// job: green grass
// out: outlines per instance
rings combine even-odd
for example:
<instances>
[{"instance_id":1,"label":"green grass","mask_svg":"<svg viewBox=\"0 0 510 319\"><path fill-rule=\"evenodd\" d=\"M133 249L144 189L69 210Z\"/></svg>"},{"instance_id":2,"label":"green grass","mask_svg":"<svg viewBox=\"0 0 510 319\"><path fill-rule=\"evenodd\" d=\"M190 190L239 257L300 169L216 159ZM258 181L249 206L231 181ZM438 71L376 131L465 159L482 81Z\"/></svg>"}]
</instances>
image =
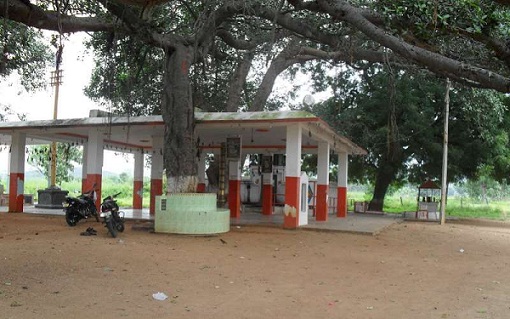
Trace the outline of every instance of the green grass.
<instances>
[{"instance_id":1,"label":"green grass","mask_svg":"<svg viewBox=\"0 0 510 319\"><path fill-rule=\"evenodd\" d=\"M446 216L458 217L459 218L478 218L498 220L510 220L510 205L509 201L490 201L487 203L463 197L449 197L446 206ZM388 196L384 202L384 212L399 214L408 211L417 211L417 202L415 197ZM372 196L359 192L349 192L348 194L349 202L348 210L353 210L354 209L353 205L354 201L369 201Z\"/></svg>"},{"instance_id":2,"label":"green grass","mask_svg":"<svg viewBox=\"0 0 510 319\"><path fill-rule=\"evenodd\" d=\"M101 195L103 198L109 195L113 195L119 192L122 193L116 198L120 207L131 207L133 202L133 180L121 181L109 178L110 179L104 179L102 183L102 193ZM37 190L43 189L47 188L47 181L43 179L34 179L26 182L24 186L24 193L29 194L34 194L34 200L37 201ZM81 194L81 181L76 180L69 182L64 182L60 185L60 189L69 191L69 196L77 196ZM143 199L143 207L149 207L150 201L150 182L146 181L144 182Z\"/></svg>"},{"instance_id":3,"label":"green grass","mask_svg":"<svg viewBox=\"0 0 510 319\"><path fill-rule=\"evenodd\" d=\"M508 201L491 201L487 203L463 197L450 197L447 202L446 211L447 216L463 218L478 218L498 220L510 220L510 206ZM122 193L117 198L118 202L121 207L132 207L132 202L133 184L132 180L126 180L122 181L115 178L107 178L103 180L102 189L102 198L120 192ZM384 202L384 212L389 213L399 214L406 211L416 211L417 207L416 197L410 196L401 196L393 195L386 198ZM25 183L25 193L34 195L37 201L37 190L47 188L47 180L42 179L40 180L30 180ZM351 212L354 208L354 201L369 201L372 195L361 192L352 191L348 193L348 208ZM61 188L69 191L69 195L79 195L81 191L81 181L76 180L68 183L62 183ZM150 181L144 181L144 192L143 207L149 207L150 199Z\"/></svg>"}]
</instances>

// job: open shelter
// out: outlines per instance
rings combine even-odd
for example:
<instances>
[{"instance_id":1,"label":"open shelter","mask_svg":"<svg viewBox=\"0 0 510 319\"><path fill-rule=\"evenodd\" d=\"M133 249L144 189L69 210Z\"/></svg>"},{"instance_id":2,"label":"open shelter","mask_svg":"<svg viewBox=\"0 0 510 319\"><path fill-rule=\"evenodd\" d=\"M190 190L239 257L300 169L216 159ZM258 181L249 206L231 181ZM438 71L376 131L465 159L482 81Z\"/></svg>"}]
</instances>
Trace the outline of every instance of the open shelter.
<instances>
[{"instance_id":1,"label":"open shelter","mask_svg":"<svg viewBox=\"0 0 510 319\"><path fill-rule=\"evenodd\" d=\"M301 182L306 178L301 171L301 155L310 153L317 154L317 186L315 217L317 221L327 221L330 155L338 156L337 217L345 217L347 212L348 155L365 155L366 151L345 137L336 133L321 119L305 111L275 111L271 112L251 112L195 113L197 144L199 148L199 184L196 192L206 191L206 163L205 154L212 153L223 158L228 186L227 204L232 218L240 217L241 160L246 154L285 155L285 164L281 171L284 175L285 202L283 228L296 228L307 223L306 189ZM26 145L48 144L55 141L83 147L83 163L82 190L90 189L92 185L97 184L98 206L101 194L103 151L110 150L134 154L133 209L142 209L143 171L143 155L148 154L152 155L150 179L150 213L155 214L155 197L163 193L163 173L164 123L161 116L117 116L98 111L92 111L89 118L9 122L0 122L0 144L10 147L9 182L9 212L23 212ZM266 168L262 188L262 214L268 215L273 214L274 172Z\"/></svg>"},{"instance_id":2,"label":"open shelter","mask_svg":"<svg viewBox=\"0 0 510 319\"><path fill-rule=\"evenodd\" d=\"M439 205L441 198L441 188L434 182L430 180L427 180L418 187L418 195L417 200L418 204L416 218L421 219L438 219Z\"/></svg>"}]
</instances>

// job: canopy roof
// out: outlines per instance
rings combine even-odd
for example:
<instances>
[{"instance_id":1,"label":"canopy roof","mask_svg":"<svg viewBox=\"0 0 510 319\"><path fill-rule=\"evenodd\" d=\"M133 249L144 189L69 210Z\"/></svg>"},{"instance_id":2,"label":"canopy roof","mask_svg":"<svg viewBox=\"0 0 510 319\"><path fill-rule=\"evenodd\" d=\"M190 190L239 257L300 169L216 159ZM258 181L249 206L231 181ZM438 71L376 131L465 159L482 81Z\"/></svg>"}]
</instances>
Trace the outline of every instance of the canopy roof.
<instances>
[{"instance_id":1,"label":"canopy roof","mask_svg":"<svg viewBox=\"0 0 510 319\"><path fill-rule=\"evenodd\" d=\"M430 180L428 180L419 186L420 189L440 189L440 187L434 182Z\"/></svg>"},{"instance_id":2,"label":"canopy roof","mask_svg":"<svg viewBox=\"0 0 510 319\"><path fill-rule=\"evenodd\" d=\"M347 138L338 134L333 130L324 121L308 112L298 111L276 111L272 112L229 112L217 113L195 112L196 134L199 146L206 151L220 148L222 143L229 137L241 137L243 151L249 153L284 153L286 145L286 126L299 124L302 129L302 143L303 153L315 153L319 142L326 141L330 144L331 150L351 154L363 155L367 153L364 149L355 144ZM104 135L105 149L118 150L125 152L131 152L137 150L148 152L152 151L153 138L164 136L164 123L161 115L132 117L108 115L102 116L104 112L91 110L91 117L87 118L6 122L0 123L0 143L4 145L10 145L12 133L26 133L27 145L47 144L53 141L80 145L87 141L89 130L98 130Z\"/></svg>"}]
</instances>

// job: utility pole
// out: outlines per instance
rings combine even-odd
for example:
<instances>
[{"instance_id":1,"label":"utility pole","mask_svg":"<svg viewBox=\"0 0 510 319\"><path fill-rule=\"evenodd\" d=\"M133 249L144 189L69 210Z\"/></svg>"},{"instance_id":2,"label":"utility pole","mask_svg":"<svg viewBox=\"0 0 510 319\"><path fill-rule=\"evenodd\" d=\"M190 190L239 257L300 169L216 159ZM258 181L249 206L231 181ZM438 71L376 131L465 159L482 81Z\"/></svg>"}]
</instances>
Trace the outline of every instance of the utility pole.
<instances>
[{"instance_id":1,"label":"utility pole","mask_svg":"<svg viewBox=\"0 0 510 319\"><path fill-rule=\"evenodd\" d=\"M447 173L448 151L448 130L449 108L450 100L449 93L451 85L449 78L447 78L446 81L445 106L444 130L443 151L442 174L441 200L441 219L440 224L444 225L446 220L445 215L446 202L447 192Z\"/></svg>"},{"instance_id":2,"label":"utility pole","mask_svg":"<svg viewBox=\"0 0 510 319\"><path fill-rule=\"evenodd\" d=\"M57 65L57 69L51 73L51 85L55 87L54 109L53 118L55 121L57 118L58 110L59 88L62 83L63 74L62 76L63 70L60 70ZM56 187L56 160L57 146L54 140L51 145L51 172L50 187Z\"/></svg>"},{"instance_id":3,"label":"utility pole","mask_svg":"<svg viewBox=\"0 0 510 319\"><path fill-rule=\"evenodd\" d=\"M43 190L38 190L38 203L34 206L41 208L62 209L62 203L69 192L62 190L56 185L57 157L57 145L55 141L52 141L51 146L50 186ZM60 44L57 51L56 58L56 70L51 72L50 84L55 87L54 109L53 120L57 119L58 108L59 90L63 77L62 70L59 68L62 61L62 55L63 45Z\"/></svg>"}]
</instances>

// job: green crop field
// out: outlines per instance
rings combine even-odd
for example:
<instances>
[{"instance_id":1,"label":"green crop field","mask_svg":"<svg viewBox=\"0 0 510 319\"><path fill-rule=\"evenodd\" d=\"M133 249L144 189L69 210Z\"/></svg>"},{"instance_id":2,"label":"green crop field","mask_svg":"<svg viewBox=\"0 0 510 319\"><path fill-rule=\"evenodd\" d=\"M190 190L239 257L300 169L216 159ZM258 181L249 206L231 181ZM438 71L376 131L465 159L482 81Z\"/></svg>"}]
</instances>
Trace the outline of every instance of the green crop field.
<instances>
[{"instance_id":1,"label":"green crop field","mask_svg":"<svg viewBox=\"0 0 510 319\"><path fill-rule=\"evenodd\" d=\"M104 178L102 182L102 198L120 192L122 193L116 198L120 207L132 207L133 189L133 182L130 178L123 180L113 177ZM37 201L37 190L44 189L48 186L46 179L31 179L26 182L24 186L24 193L29 194L34 194L34 200ZM69 191L69 196L77 196L81 194L81 181L74 180L71 182L65 182L59 185L61 189ZM144 181L143 198L143 207L149 207L150 184L149 180Z\"/></svg>"},{"instance_id":2,"label":"green crop field","mask_svg":"<svg viewBox=\"0 0 510 319\"><path fill-rule=\"evenodd\" d=\"M509 200L483 200L471 198L465 195L448 196L446 208L446 216L465 218L480 218L498 220L506 220L510 219L510 215ZM120 192L122 193L117 197L118 202L121 207L132 207L133 181L131 177L121 176L112 176L103 178L102 189L102 197ZM417 210L417 198L414 189L402 191L397 191L385 197L384 209L384 213L400 214L404 212L411 212ZM354 210L354 201L369 201L372 195L369 191L349 186L348 195L348 211ZM24 191L27 194L34 194L34 200L37 201L37 190L47 188L47 181L42 178L32 178L25 182ZM69 191L69 195L79 195L81 192L81 181L76 179L71 182L66 182L59 186L65 190ZM144 180L143 199L143 207L149 207L150 183L149 177ZM5 180L1 180L1 184L6 185Z\"/></svg>"}]
</instances>

